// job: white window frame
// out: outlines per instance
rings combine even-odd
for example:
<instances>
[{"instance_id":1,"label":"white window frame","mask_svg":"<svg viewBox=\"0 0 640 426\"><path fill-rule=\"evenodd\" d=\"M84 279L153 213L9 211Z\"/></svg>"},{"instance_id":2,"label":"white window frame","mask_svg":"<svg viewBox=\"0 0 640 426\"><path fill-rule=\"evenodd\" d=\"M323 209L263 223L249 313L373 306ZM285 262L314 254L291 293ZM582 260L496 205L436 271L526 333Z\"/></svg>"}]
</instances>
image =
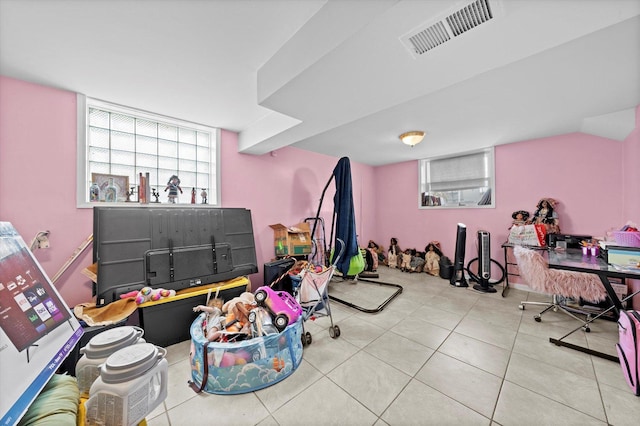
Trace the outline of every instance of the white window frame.
<instances>
[{"instance_id":1,"label":"white window frame","mask_svg":"<svg viewBox=\"0 0 640 426\"><path fill-rule=\"evenodd\" d=\"M428 158L419 160L418 165L419 184L418 191L418 207L421 209L446 209L469 208L495 208L495 152L493 146L485 149L461 153L459 154ZM457 189L442 189L438 191L432 190L432 181L435 180L431 175L431 162L439 160L453 160L464 157L476 155L484 152L485 174L480 178L485 180L486 185L471 187L463 190ZM489 204L480 205L475 202L471 202L448 200L441 195L449 195L453 192L476 191L480 192L481 188L488 188L491 200ZM441 205L423 205L423 197L424 193L437 199L443 200Z\"/></svg>"},{"instance_id":2,"label":"white window frame","mask_svg":"<svg viewBox=\"0 0 640 426\"><path fill-rule=\"evenodd\" d=\"M82 94L77 94L77 180L76 196L78 208L92 208L97 205L106 206L143 206L148 204L141 204L137 202L89 202L89 189L91 182L88 153L89 108L94 107L138 118L206 133L210 135L210 157L209 185L207 189L207 204L201 204L200 188L197 188L196 199L196 204L190 204L191 197L190 188L181 194L179 203L174 204L166 202L166 193L158 189L164 199L160 200L163 207L200 207L220 207L220 129L173 118L87 97ZM149 196L149 205L158 205L153 202L153 197ZM129 182L130 186L138 186L137 178L134 182Z\"/></svg>"}]
</instances>

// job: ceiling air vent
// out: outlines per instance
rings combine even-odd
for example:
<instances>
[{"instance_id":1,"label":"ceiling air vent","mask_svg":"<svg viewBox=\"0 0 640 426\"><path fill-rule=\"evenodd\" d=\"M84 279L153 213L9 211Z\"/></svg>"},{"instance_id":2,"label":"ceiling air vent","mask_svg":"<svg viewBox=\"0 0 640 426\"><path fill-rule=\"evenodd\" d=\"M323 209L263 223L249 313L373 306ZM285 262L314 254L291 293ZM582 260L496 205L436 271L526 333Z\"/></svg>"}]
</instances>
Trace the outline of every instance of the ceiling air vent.
<instances>
[{"instance_id":1,"label":"ceiling air vent","mask_svg":"<svg viewBox=\"0 0 640 426\"><path fill-rule=\"evenodd\" d=\"M440 19L435 22L432 20L407 34L400 39L413 55L417 57L442 44L476 27L493 19L501 13L498 0L477 0L463 7L447 11Z\"/></svg>"}]
</instances>

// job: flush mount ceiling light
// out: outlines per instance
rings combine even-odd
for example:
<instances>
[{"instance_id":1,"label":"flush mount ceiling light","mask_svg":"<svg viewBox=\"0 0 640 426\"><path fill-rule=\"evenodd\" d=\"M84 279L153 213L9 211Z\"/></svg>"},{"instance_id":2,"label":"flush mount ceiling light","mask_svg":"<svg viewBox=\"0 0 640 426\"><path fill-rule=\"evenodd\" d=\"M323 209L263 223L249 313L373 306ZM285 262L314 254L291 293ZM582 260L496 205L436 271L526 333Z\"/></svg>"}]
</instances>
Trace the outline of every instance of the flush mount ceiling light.
<instances>
[{"instance_id":1,"label":"flush mount ceiling light","mask_svg":"<svg viewBox=\"0 0 640 426\"><path fill-rule=\"evenodd\" d=\"M412 131L401 134L399 137L400 139L403 143L412 147L416 145L422 141L424 137L425 133L424 131Z\"/></svg>"}]
</instances>

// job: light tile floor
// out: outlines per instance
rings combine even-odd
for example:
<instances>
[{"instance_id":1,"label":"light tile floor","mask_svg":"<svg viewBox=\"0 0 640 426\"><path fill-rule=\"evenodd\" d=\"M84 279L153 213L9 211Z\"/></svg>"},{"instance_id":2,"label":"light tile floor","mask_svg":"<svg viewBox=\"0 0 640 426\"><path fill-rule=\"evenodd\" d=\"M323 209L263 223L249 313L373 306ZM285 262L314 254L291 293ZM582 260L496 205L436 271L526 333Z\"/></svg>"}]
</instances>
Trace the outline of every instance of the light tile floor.
<instances>
[{"instance_id":1,"label":"light tile floor","mask_svg":"<svg viewBox=\"0 0 640 426\"><path fill-rule=\"evenodd\" d=\"M301 365L290 377L268 388L246 394L230 396L194 393L187 385L190 375L188 340L168 347L169 385L167 400L146 418L150 426L175 425L377 425L636 425L640 424L640 399L632 394L617 363L551 344L548 337L558 338L577 326L577 322L563 314L548 312L538 324L532 317L541 309L530 307L523 311L517 309L521 300L546 300L545 296L512 288L504 299L500 293L482 294L470 288L456 288L440 278L381 267L378 280L403 285L403 293L377 314L368 314L336 302L331 303L333 321L340 327L341 335L334 340L328 334L329 318L325 316L305 323L305 329L313 334L313 342L305 348ZM395 289L365 282L352 283L340 279L331 283L329 294L365 308L376 308ZM579 330L567 339L571 342L615 354L616 323L599 319L592 325L590 334Z\"/></svg>"}]
</instances>

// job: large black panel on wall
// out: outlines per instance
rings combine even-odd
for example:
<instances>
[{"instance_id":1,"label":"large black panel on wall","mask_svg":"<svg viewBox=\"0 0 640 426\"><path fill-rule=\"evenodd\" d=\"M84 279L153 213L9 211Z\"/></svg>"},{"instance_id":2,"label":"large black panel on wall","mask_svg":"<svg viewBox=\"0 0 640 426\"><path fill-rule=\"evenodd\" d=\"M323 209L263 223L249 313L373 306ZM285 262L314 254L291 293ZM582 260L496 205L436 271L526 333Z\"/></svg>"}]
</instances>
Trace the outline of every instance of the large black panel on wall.
<instances>
[{"instance_id":1,"label":"large black panel on wall","mask_svg":"<svg viewBox=\"0 0 640 426\"><path fill-rule=\"evenodd\" d=\"M140 289L145 286L178 290L189 287L223 281L258 272L250 210L239 208L138 206L130 207L95 206L94 210L93 237L93 260L98 266L97 280L95 287L98 307L120 299L121 294Z\"/></svg>"}]
</instances>

